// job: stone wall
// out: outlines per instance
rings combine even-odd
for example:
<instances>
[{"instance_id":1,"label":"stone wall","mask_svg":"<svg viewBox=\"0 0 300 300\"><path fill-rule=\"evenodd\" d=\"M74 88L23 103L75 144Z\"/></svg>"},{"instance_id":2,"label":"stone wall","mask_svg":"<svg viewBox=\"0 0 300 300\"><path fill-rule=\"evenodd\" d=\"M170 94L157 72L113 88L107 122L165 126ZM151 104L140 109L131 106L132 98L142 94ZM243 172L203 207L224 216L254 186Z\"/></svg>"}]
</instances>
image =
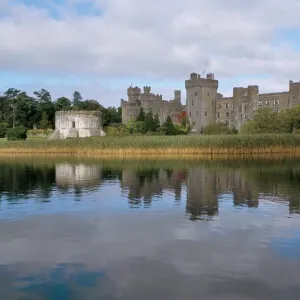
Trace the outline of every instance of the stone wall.
<instances>
[{"instance_id":1,"label":"stone wall","mask_svg":"<svg viewBox=\"0 0 300 300\"><path fill-rule=\"evenodd\" d=\"M101 112L99 111L58 111L55 115L55 129L54 133L50 137L50 139L63 139L69 137L80 137L101 136L106 135L102 129L102 125Z\"/></svg>"}]
</instances>

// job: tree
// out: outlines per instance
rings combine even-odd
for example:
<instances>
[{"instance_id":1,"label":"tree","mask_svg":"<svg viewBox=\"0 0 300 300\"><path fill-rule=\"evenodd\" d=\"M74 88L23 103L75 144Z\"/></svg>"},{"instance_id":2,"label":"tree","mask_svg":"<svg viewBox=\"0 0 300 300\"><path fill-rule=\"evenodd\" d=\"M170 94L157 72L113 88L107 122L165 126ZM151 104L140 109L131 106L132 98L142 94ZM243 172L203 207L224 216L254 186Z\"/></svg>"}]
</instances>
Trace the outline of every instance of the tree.
<instances>
[{"instance_id":1,"label":"tree","mask_svg":"<svg viewBox=\"0 0 300 300\"><path fill-rule=\"evenodd\" d=\"M141 133L144 134L148 131L147 128L146 122L142 121L137 121L134 125L133 132L137 133Z\"/></svg>"},{"instance_id":2,"label":"tree","mask_svg":"<svg viewBox=\"0 0 300 300\"><path fill-rule=\"evenodd\" d=\"M153 117L152 111L150 110L145 116L145 120L147 131L154 132L156 130Z\"/></svg>"},{"instance_id":3,"label":"tree","mask_svg":"<svg viewBox=\"0 0 300 300\"><path fill-rule=\"evenodd\" d=\"M51 128L52 124L48 119L48 116L46 112L43 112L41 121L40 122L40 129L47 129Z\"/></svg>"},{"instance_id":4,"label":"tree","mask_svg":"<svg viewBox=\"0 0 300 300\"><path fill-rule=\"evenodd\" d=\"M51 102L51 97L50 93L46 90L44 89L40 89L42 90L36 91L35 90L34 94L39 102L40 103L46 103Z\"/></svg>"},{"instance_id":5,"label":"tree","mask_svg":"<svg viewBox=\"0 0 300 300\"><path fill-rule=\"evenodd\" d=\"M73 96L72 102L73 106L78 107L79 107L81 103L83 100L83 99L79 91L74 91Z\"/></svg>"},{"instance_id":6,"label":"tree","mask_svg":"<svg viewBox=\"0 0 300 300\"><path fill-rule=\"evenodd\" d=\"M158 130L160 126L160 122L158 114L156 113L153 120L153 125L154 131L157 131Z\"/></svg>"},{"instance_id":7,"label":"tree","mask_svg":"<svg viewBox=\"0 0 300 300\"><path fill-rule=\"evenodd\" d=\"M281 133L288 132L288 122L286 121L285 114L283 113L279 113L273 112L273 110L269 108L264 108L257 110L255 115L254 115L253 119L244 124L241 129L241 133L259 134L262 133Z\"/></svg>"},{"instance_id":8,"label":"tree","mask_svg":"<svg viewBox=\"0 0 300 300\"><path fill-rule=\"evenodd\" d=\"M284 120L285 120L288 132L291 133L298 132L300 129L300 106L296 106L286 111L284 116Z\"/></svg>"},{"instance_id":9,"label":"tree","mask_svg":"<svg viewBox=\"0 0 300 300\"><path fill-rule=\"evenodd\" d=\"M177 130L174 125L170 116L167 116L167 118L165 122L162 127L163 127L163 130L165 130L166 135L174 135L178 134Z\"/></svg>"},{"instance_id":10,"label":"tree","mask_svg":"<svg viewBox=\"0 0 300 300\"><path fill-rule=\"evenodd\" d=\"M65 97L62 97L58 98L55 102L55 111L65 110L70 109L71 105L71 101L67 98Z\"/></svg>"},{"instance_id":11,"label":"tree","mask_svg":"<svg viewBox=\"0 0 300 300\"><path fill-rule=\"evenodd\" d=\"M54 105L51 100L51 96L49 92L47 90L43 89L33 92L36 97L38 102L38 108L39 118L40 120L43 119L43 113L45 112L49 122L51 122L51 127L54 120L55 110Z\"/></svg>"},{"instance_id":12,"label":"tree","mask_svg":"<svg viewBox=\"0 0 300 300\"><path fill-rule=\"evenodd\" d=\"M8 100L12 109L13 124L13 128L15 128L16 118L16 110L18 102L18 97L21 91L13 88L9 88L4 94L5 96Z\"/></svg>"},{"instance_id":13,"label":"tree","mask_svg":"<svg viewBox=\"0 0 300 300\"><path fill-rule=\"evenodd\" d=\"M138 115L136 121L138 122L139 121L144 122L145 120L145 114L143 108L141 107Z\"/></svg>"}]
</instances>

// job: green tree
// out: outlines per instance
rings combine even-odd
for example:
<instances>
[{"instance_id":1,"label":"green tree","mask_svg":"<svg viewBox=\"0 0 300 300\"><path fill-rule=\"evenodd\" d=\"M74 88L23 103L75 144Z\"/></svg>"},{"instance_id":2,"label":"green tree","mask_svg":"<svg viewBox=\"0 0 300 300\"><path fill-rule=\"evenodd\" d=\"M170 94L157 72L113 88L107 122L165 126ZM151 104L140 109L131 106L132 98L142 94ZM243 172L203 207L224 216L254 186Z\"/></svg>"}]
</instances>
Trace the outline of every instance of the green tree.
<instances>
[{"instance_id":1,"label":"green tree","mask_svg":"<svg viewBox=\"0 0 300 300\"><path fill-rule=\"evenodd\" d=\"M291 133L299 132L300 128L300 106L296 106L286 111L282 114L283 120L283 122L285 122L287 129L288 132Z\"/></svg>"},{"instance_id":2,"label":"green tree","mask_svg":"<svg viewBox=\"0 0 300 300\"><path fill-rule=\"evenodd\" d=\"M136 121L138 122L139 121L144 122L145 120L145 114L143 108L141 107L138 115Z\"/></svg>"},{"instance_id":3,"label":"green tree","mask_svg":"<svg viewBox=\"0 0 300 300\"><path fill-rule=\"evenodd\" d=\"M144 134L148 131L147 128L146 122L141 121L137 121L134 125L133 132L138 133L140 133Z\"/></svg>"},{"instance_id":4,"label":"green tree","mask_svg":"<svg viewBox=\"0 0 300 300\"><path fill-rule=\"evenodd\" d=\"M145 120L147 131L154 132L156 130L154 120L152 111L150 110L145 116Z\"/></svg>"},{"instance_id":5,"label":"green tree","mask_svg":"<svg viewBox=\"0 0 300 300\"><path fill-rule=\"evenodd\" d=\"M153 125L154 131L158 131L158 130L160 126L160 124L159 115L156 113L153 120Z\"/></svg>"},{"instance_id":6,"label":"green tree","mask_svg":"<svg viewBox=\"0 0 300 300\"><path fill-rule=\"evenodd\" d=\"M12 110L12 114L13 122L12 120L13 126L13 128L15 128L16 122L16 113L18 102L18 98L21 92L21 91L14 88L9 88L4 94L5 96L8 100L10 107L11 105Z\"/></svg>"},{"instance_id":7,"label":"green tree","mask_svg":"<svg viewBox=\"0 0 300 300\"><path fill-rule=\"evenodd\" d=\"M42 90L36 91L34 92L34 96L35 95L38 102L38 109L39 119L41 122L42 118L44 123L45 119L43 119L43 113L46 113L48 119L47 121L51 122L51 127L54 122L55 112L55 108L53 102L51 101L51 97L50 93L46 90L44 89L40 89Z\"/></svg>"},{"instance_id":8,"label":"green tree","mask_svg":"<svg viewBox=\"0 0 300 300\"><path fill-rule=\"evenodd\" d=\"M66 110L70 109L71 105L71 101L67 98L65 97L62 97L58 98L55 102L54 107L55 105L55 111Z\"/></svg>"},{"instance_id":9,"label":"green tree","mask_svg":"<svg viewBox=\"0 0 300 300\"><path fill-rule=\"evenodd\" d=\"M73 96L72 102L73 106L78 107L79 107L81 103L83 100L83 99L80 92L78 91L74 91Z\"/></svg>"},{"instance_id":10,"label":"green tree","mask_svg":"<svg viewBox=\"0 0 300 300\"><path fill-rule=\"evenodd\" d=\"M288 132L288 124L286 120L285 115L284 113L277 113L272 111L272 109L268 108L265 108L257 110L252 120L249 121L243 125L240 132L243 133L257 134L266 133L283 133Z\"/></svg>"},{"instance_id":11,"label":"green tree","mask_svg":"<svg viewBox=\"0 0 300 300\"><path fill-rule=\"evenodd\" d=\"M165 122L162 127L163 127L162 130L165 130L166 135L174 135L178 134L178 132L172 121L171 117L169 116L167 116L167 118Z\"/></svg>"},{"instance_id":12,"label":"green tree","mask_svg":"<svg viewBox=\"0 0 300 300\"><path fill-rule=\"evenodd\" d=\"M8 126L8 124L6 123L0 123L0 138L4 138L6 135L7 130Z\"/></svg>"},{"instance_id":13,"label":"green tree","mask_svg":"<svg viewBox=\"0 0 300 300\"><path fill-rule=\"evenodd\" d=\"M48 120L48 116L46 112L43 112L42 117L40 121L39 127L41 128L39 129L48 129L52 127L52 123Z\"/></svg>"}]
</instances>

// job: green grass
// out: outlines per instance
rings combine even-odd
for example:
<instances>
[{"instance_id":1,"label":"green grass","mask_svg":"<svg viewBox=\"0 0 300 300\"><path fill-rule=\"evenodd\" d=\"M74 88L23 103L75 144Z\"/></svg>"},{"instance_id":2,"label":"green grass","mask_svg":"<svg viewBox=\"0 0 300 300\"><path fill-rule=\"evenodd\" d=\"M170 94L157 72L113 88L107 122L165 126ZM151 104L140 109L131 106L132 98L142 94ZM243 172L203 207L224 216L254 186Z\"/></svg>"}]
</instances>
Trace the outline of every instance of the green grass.
<instances>
[{"instance_id":1,"label":"green grass","mask_svg":"<svg viewBox=\"0 0 300 300\"><path fill-rule=\"evenodd\" d=\"M12 142L0 140L0 152L9 149L13 151L28 151L37 152L37 151L57 153L64 152L96 152L102 150L128 150L134 151L141 150L156 150L162 152L167 151L171 151L175 149L187 152L191 149L199 149L213 151L222 150L237 152L241 150L265 149L270 148L284 151L287 148L300 148L300 135L284 134L266 134L262 135L228 135L196 136L141 136L109 137L73 138L63 140L48 140L44 138L30 138L25 141Z\"/></svg>"}]
</instances>

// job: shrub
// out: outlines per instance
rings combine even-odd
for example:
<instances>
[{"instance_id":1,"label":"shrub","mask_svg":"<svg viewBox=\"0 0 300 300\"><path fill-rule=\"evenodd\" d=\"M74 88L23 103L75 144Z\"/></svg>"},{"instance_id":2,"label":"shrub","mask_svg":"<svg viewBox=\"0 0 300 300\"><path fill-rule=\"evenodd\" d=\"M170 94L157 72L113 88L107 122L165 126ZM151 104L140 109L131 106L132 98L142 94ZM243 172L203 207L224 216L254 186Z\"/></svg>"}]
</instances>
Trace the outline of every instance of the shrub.
<instances>
[{"instance_id":1,"label":"shrub","mask_svg":"<svg viewBox=\"0 0 300 300\"><path fill-rule=\"evenodd\" d=\"M129 129L126 125L122 124L117 125L119 126L109 126L105 128L105 131L108 136L125 136L130 134L130 130Z\"/></svg>"},{"instance_id":2,"label":"shrub","mask_svg":"<svg viewBox=\"0 0 300 300\"><path fill-rule=\"evenodd\" d=\"M6 135L8 124L6 123L0 123L0 138L4 138Z\"/></svg>"},{"instance_id":3,"label":"shrub","mask_svg":"<svg viewBox=\"0 0 300 300\"><path fill-rule=\"evenodd\" d=\"M202 134L208 135L212 135L229 134L234 134L238 132L234 129L229 128L229 126L224 123L217 123L215 124L211 124L207 126L202 129Z\"/></svg>"},{"instance_id":4,"label":"shrub","mask_svg":"<svg viewBox=\"0 0 300 300\"><path fill-rule=\"evenodd\" d=\"M142 121L138 121L134 124L133 133L141 133L143 134L147 132L148 130L147 131L147 126L146 122Z\"/></svg>"},{"instance_id":5,"label":"shrub","mask_svg":"<svg viewBox=\"0 0 300 300\"><path fill-rule=\"evenodd\" d=\"M7 132L7 139L10 141L26 140L27 138L27 131L25 127L23 126L16 126L18 127L8 129Z\"/></svg>"}]
</instances>

